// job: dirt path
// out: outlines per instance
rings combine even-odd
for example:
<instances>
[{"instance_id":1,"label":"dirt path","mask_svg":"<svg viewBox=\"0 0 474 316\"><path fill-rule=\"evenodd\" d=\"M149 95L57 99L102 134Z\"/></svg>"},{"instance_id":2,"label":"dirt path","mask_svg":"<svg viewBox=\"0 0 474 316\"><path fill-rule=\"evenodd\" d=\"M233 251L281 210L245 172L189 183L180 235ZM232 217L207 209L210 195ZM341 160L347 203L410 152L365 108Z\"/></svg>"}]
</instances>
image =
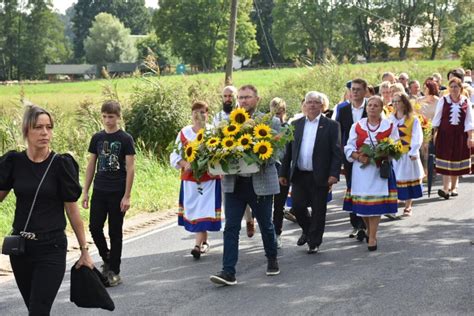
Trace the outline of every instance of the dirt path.
<instances>
[{"instance_id":1,"label":"dirt path","mask_svg":"<svg viewBox=\"0 0 474 316\"><path fill-rule=\"evenodd\" d=\"M151 231L160 225L175 221L176 219L176 210L168 210L168 211L149 213L144 213L138 214L130 218L126 218L124 222L124 239L130 238ZM0 283L10 280L13 276L8 256L0 255ZM67 261L69 261L79 257L79 246L73 233L71 231L68 235L68 246ZM90 248L89 252L95 252L96 250L89 232L86 226L87 239ZM107 227L103 230L107 233ZM96 264L101 265L98 261Z\"/></svg>"}]
</instances>

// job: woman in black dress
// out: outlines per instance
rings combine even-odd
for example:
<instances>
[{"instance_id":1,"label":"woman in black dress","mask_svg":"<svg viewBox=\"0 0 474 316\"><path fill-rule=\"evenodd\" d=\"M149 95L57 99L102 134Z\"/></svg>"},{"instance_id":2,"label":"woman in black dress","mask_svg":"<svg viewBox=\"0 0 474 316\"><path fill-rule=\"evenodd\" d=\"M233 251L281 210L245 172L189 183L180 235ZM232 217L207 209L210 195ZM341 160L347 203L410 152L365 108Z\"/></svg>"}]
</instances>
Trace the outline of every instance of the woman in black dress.
<instances>
[{"instance_id":1,"label":"woman in black dress","mask_svg":"<svg viewBox=\"0 0 474 316\"><path fill-rule=\"evenodd\" d=\"M36 106L29 106L25 112L22 125L22 132L27 144L27 149L21 152L11 151L0 157L0 202L4 200L12 188L16 198L16 205L12 235L19 235L23 230L32 206L35 193L43 176L49 165L49 169L40 188L26 231L35 234L35 239L27 239L24 255L10 255L10 260L15 279L30 315L49 315L54 300L57 294L65 272L66 264L67 239L64 231L66 226L65 209L80 246L81 255L76 267L85 266L92 268L94 263L89 255L83 226L78 207L76 202L82 192L78 179L78 165L71 155L65 154L56 154L50 150L50 142L52 137L53 121L51 115L45 110Z\"/></svg>"}]
</instances>

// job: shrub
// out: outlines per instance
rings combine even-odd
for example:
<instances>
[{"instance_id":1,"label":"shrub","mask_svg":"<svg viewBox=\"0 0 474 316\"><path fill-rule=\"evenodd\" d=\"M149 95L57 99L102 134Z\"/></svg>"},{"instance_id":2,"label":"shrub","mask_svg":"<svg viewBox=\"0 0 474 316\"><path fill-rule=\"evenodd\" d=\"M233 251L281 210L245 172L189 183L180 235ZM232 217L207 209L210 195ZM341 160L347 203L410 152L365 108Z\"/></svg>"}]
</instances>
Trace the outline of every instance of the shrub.
<instances>
[{"instance_id":1,"label":"shrub","mask_svg":"<svg viewBox=\"0 0 474 316\"><path fill-rule=\"evenodd\" d=\"M461 64L464 69L474 69L474 43L473 43L469 46L465 46L461 49L460 54L461 60Z\"/></svg>"},{"instance_id":2,"label":"shrub","mask_svg":"<svg viewBox=\"0 0 474 316\"><path fill-rule=\"evenodd\" d=\"M167 161L167 157L170 152L168 148L170 143L174 142L176 136L180 129L191 122L191 105L193 101L198 100L206 101L210 106L215 108L216 101L218 96L217 92L217 87L212 86L206 81L195 81L189 82L183 79L178 82L170 83L164 83L157 79L151 79L143 82L143 84L136 87L131 99L131 108L125 111L124 118L127 127L127 131L132 135L137 142L141 142L146 150L152 151L159 157Z\"/></svg>"}]
</instances>

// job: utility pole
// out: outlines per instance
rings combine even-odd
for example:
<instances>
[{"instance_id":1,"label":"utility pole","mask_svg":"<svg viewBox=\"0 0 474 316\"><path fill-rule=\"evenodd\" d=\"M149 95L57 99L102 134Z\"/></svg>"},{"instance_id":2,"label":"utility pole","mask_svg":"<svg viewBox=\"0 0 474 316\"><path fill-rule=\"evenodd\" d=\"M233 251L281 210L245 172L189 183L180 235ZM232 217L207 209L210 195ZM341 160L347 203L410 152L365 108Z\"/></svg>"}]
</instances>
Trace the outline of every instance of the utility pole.
<instances>
[{"instance_id":1,"label":"utility pole","mask_svg":"<svg viewBox=\"0 0 474 316\"><path fill-rule=\"evenodd\" d=\"M233 67L232 69L234 51L235 43L236 25L237 17L237 8L238 0L232 0L231 5L231 9L230 24L228 38L227 57L226 64L225 85L232 85L232 75Z\"/></svg>"}]
</instances>

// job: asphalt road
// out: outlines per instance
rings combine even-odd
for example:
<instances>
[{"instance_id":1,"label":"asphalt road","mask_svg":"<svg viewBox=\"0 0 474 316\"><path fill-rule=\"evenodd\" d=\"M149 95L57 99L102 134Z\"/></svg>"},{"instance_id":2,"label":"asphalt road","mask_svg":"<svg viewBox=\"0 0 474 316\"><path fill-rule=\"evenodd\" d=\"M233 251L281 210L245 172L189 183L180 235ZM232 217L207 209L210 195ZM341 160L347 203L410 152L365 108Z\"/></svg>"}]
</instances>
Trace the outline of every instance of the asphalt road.
<instances>
[{"instance_id":1,"label":"asphalt road","mask_svg":"<svg viewBox=\"0 0 474 316\"><path fill-rule=\"evenodd\" d=\"M378 251L369 253L366 244L347 237L350 230L347 213L341 211L342 183L337 187L334 201L329 204L324 241L319 254L307 255L306 248L295 246L300 231L296 224L284 221L283 247L279 253L281 275L269 277L265 275L266 265L260 233L249 240L242 229L239 262L237 266L238 285L231 287L217 287L209 281L209 276L221 270L222 248L222 232L210 234L211 252L196 262L189 253L194 244L193 236L174 224L161 227L150 233L125 241L122 269L123 284L109 290L116 305L115 314L122 315L314 315L474 315L473 277L474 263L473 256L474 176L462 178L458 197L446 201L438 198L436 192L439 187L435 186L431 198L425 197L415 202L412 218L394 221L383 219L379 230ZM0 284L0 315L26 315L26 309L14 281ZM106 315L108 311L81 309L69 302L69 273L68 271L52 310L52 315Z\"/></svg>"}]
</instances>

